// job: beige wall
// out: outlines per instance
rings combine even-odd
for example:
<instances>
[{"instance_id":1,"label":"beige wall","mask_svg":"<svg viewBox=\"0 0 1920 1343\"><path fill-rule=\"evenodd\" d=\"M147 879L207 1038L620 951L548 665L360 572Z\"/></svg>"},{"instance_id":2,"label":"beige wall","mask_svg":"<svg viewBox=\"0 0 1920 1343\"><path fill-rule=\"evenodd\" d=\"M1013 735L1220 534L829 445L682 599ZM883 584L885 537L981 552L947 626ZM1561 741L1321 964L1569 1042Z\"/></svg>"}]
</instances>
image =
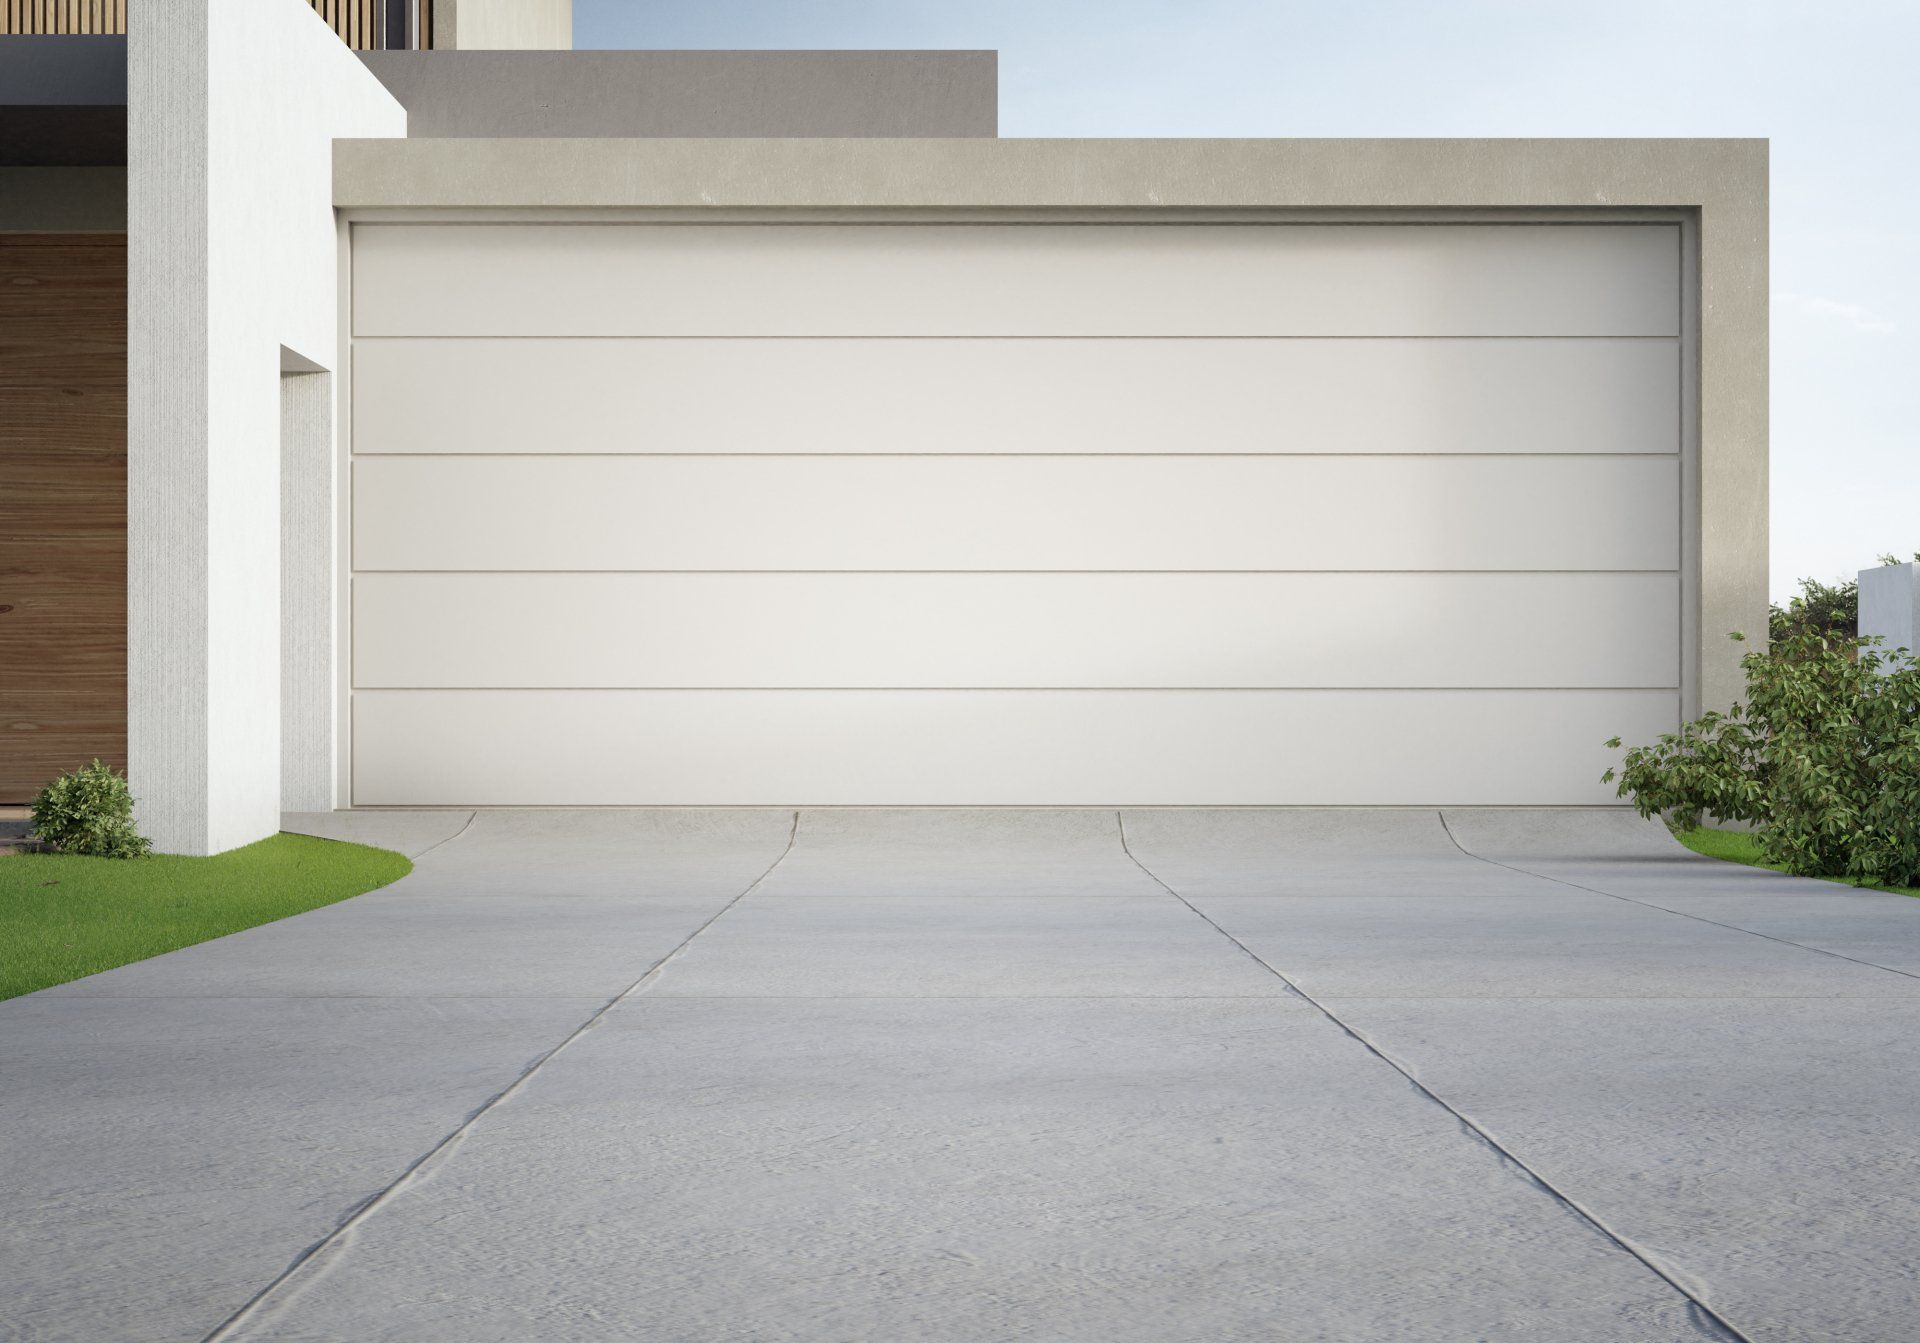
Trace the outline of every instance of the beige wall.
<instances>
[{"instance_id":1,"label":"beige wall","mask_svg":"<svg viewBox=\"0 0 1920 1343\"><path fill-rule=\"evenodd\" d=\"M572 0L434 0L432 45L437 49L488 50L563 50L572 48Z\"/></svg>"}]
</instances>

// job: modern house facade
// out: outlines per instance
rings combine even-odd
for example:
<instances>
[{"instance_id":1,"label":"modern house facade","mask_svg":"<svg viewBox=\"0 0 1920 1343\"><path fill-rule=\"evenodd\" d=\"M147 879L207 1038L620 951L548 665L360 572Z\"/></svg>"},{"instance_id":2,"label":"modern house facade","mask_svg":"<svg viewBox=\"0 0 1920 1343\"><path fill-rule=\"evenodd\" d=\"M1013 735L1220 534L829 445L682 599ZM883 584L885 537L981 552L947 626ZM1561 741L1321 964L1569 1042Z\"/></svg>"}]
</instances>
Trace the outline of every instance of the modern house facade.
<instances>
[{"instance_id":1,"label":"modern house facade","mask_svg":"<svg viewBox=\"0 0 1920 1343\"><path fill-rule=\"evenodd\" d=\"M283 808L516 805L1352 805L1604 803L1605 738L1646 738L1736 694L1734 631L1766 628L1767 152L1763 141L998 140L992 53L352 52L304 0L203 0L125 38L125 165L22 163L1 170L0 258L125 245L125 753L145 824L164 849L212 852L271 833ZM45 575L46 646L59 659L60 574ZM28 707L54 723L59 676ZM111 344L89 346L111 402ZM86 758L84 713L59 748ZM113 674L109 610L95 660Z\"/></svg>"}]
</instances>

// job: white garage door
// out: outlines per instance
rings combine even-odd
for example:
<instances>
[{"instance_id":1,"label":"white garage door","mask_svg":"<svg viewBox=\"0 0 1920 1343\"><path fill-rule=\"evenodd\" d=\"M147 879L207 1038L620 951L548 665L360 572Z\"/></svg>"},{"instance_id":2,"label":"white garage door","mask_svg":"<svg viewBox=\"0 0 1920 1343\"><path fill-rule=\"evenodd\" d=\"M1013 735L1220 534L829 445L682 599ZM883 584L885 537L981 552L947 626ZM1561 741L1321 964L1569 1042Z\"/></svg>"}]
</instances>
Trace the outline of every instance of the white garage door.
<instances>
[{"instance_id":1,"label":"white garage door","mask_svg":"<svg viewBox=\"0 0 1920 1343\"><path fill-rule=\"evenodd\" d=\"M355 227L351 763L356 804L1488 804L1606 802L1604 738L1672 728L1680 678L1680 239L1677 225L913 225L392 224Z\"/></svg>"}]
</instances>

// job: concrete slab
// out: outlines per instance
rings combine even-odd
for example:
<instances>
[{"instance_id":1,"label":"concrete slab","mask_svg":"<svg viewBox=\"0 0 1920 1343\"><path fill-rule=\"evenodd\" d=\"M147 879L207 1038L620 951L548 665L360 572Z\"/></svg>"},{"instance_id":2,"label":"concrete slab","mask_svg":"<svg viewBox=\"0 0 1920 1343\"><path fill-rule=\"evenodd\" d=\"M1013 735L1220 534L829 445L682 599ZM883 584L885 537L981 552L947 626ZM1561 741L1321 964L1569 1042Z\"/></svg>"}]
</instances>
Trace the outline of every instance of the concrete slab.
<instances>
[{"instance_id":1,"label":"concrete slab","mask_svg":"<svg viewBox=\"0 0 1920 1343\"><path fill-rule=\"evenodd\" d=\"M1678 915L1544 883L1529 896L1353 896L1257 900L1205 898L1194 901L1201 911L1312 995L1443 997L1861 997L1920 998L1920 981Z\"/></svg>"},{"instance_id":2,"label":"concrete slab","mask_svg":"<svg viewBox=\"0 0 1920 1343\"><path fill-rule=\"evenodd\" d=\"M1679 1293L1552 1200L1299 1000L692 1001L632 999L470 1132L458 1154L367 1220L352 1246L235 1334L247 1339L521 1340L531 1338L1046 1340L1264 1340L1273 1339L1696 1340L1703 1337Z\"/></svg>"},{"instance_id":3,"label":"concrete slab","mask_svg":"<svg viewBox=\"0 0 1920 1343\"><path fill-rule=\"evenodd\" d=\"M793 854L744 905L664 970L652 991L669 996L1276 996L1287 987L1250 960L1230 953L1218 935L1168 895L1120 849L1117 818L1112 811L809 810L803 814Z\"/></svg>"},{"instance_id":4,"label":"concrete slab","mask_svg":"<svg viewBox=\"0 0 1920 1343\"><path fill-rule=\"evenodd\" d=\"M1880 1343L1913 1337L1920 1290L1913 1266L1920 1239L1920 1205L1911 1194L1920 1172L1920 1003L1897 1001L1828 1000L1405 1002L1336 999L1332 1008L1525 1161L1754 1339L1777 1343Z\"/></svg>"},{"instance_id":5,"label":"concrete slab","mask_svg":"<svg viewBox=\"0 0 1920 1343\"><path fill-rule=\"evenodd\" d=\"M1658 821L1643 821L1632 813L1576 811L1543 813L1539 828L1528 828L1524 815L1495 811L1447 811L1446 820L1464 848L1481 857L1559 881L1910 975L1920 975L1920 899L1748 868L1704 858L1682 847Z\"/></svg>"},{"instance_id":6,"label":"concrete slab","mask_svg":"<svg viewBox=\"0 0 1920 1343\"><path fill-rule=\"evenodd\" d=\"M1123 816L1129 847L1155 874L1189 899L1288 896L1437 896L1536 895L1542 888L1538 880L1466 858L1448 834L1437 811L1405 809L1125 809Z\"/></svg>"},{"instance_id":7,"label":"concrete slab","mask_svg":"<svg viewBox=\"0 0 1920 1343\"><path fill-rule=\"evenodd\" d=\"M777 809L656 809L478 811L457 839L432 852L432 862L389 891L417 894L455 893L464 896L609 896L618 898L736 893L785 851L795 825L794 811ZM390 812L337 812L344 837L350 838L361 817L379 818Z\"/></svg>"},{"instance_id":8,"label":"concrete slab","mask_svg":"<svg viewBox=\"0 0 1920 1343\"><path fill-rule=\"evenodd\" d=\"M380 891L0 1005L1 1238L0 1335L47 1339L199 1339L319 1241L744 890L784 852L792 830L792 812L500 814L351 812L310 828L335 838L406 847L421 855L414 874Z\"/></svg>"},{"instance_id":9,"label":"concrete slab","mask_svg":"<svg viewBox=\"0 0 1920 1343\"><path fill-rule=\"evenodd\" d=\"M172 1343L201 1338L363 1201L373 1196L600 1005L593 1000L228 1000L112 1001L34 995L0 1004L0 1208L0 1336L17 1339Z\"/></svg>"},{"instance_id":10,"label":"concrete slab","mask_svg":"<svg viewBox=\"0 0 1920 1343\"><path fill-rule=\"evenodd\" d=\"M714 915L756 875L747 871L730 892L678 897L414 894L405 884L43 991L49 997L128 998L231 997L470 997L587 996L603 1002L624 989Z\"/></svg>"},{"instance_id":11,"label":"concrete slab","mask_svg":"<svg viewBox=\"0 0 1920 1343\"><path fill-rule=\"evenodd\" d=\"M224 1338L504 1338L1003 1339L1653 1340L1723 1337L1708 1306L1765 1342L1904 1338L1920 1227L1899 1202L1917 1167L1914 977L1688 914L1694 908L1863 943L1892 962L1910 905L1692 858L1621 813L1255 812L1127 812L1085 811L733 811L481 812L386 891L0 1006L0 1336L206 1339L244 1301L259 1301ZM1326 1002L1327 1017L1238 943ZM1500 867L1460 844L1524 859Z\"/></svg>"},{"instance_id":12,"label":"concrete slab","mask_svg":"<svg viewBox=\"0 0 1920 1343\"><path fill-rule=\"evenodd\" d=\"M1594 862L1621 864L1651 860L1715 866L1716 860L1703 858L1682 846L1659 820L1642 818L1628 807L1534 809L1494 808L1445 808L1440 814L1449 832L1466 852L1495 861L1513 861L1524 866L1529 859L1566 865Z\"/></svg>"},{"instance_id":13,"label":"concrete slab","mask_svg":"<svg viewBox=\"0 0 1920 1343\"><path fill-rule=\"evenodd\" d=\"M1608 883L1646 881L1657 870L1672 888L1717 881L1752 896L1750 871L1693 855L1659 826L1617 809L1472 813L1460 825L1466 833L1508 838L1529 856L1523 872L1466 853L1436 811L1231 811L1197 810L1125 812L1128 844L1133 856L1225 930L1313 995L1509 997L1909 996L1920 982L1679 915L1656 904L1610 898L1599 884L1579 889L1550 874L1602 870ZM1539 834L1526 829L1527 817L1539 820ZM1664 866L1676 853L1681 871Z\"/></svg>"},{"instance_id":14,"label":"concrete slab","mask_svg":"<svg viewBox=\"0 0 1920 1343\"><path fill-rule=\"evenodd\" d=\"M775 811L609 811L564 813L479 813L460 834L426 856L414 873L389 887L331 906L47 990L53 996L117 997L244 996L594 996L604 1000L623 990L750 885L788 847L794 813ZM384 821L397 812L338 813L337 838L397 838ZM375 818L366 833L355 828L366 818Z\"/></svg>"}]
</instances>

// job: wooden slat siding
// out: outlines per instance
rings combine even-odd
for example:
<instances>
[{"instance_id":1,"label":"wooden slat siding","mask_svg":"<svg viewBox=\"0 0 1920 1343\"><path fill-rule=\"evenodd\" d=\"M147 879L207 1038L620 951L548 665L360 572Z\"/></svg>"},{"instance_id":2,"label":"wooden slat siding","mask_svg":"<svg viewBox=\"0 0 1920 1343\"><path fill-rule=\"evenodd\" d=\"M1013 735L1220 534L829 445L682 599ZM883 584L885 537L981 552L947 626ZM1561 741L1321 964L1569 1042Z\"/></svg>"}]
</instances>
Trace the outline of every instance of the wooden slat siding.
<instances>
[{"instance_id":1,"label":"wooden slat siding","mask_svg":"<svg viewBox=\"0 0 1920 1343\"><path fill-rule=\"evenodd\" d=\"M0 235L0 803L26 801L54 775L97 757L124 768L126 731L126 249L123 235Z\"/></svg>"},{"instance_id":2,"label":"wooden slat siding","mask_svg":"<svg viewBox=\"0 0 1920 1343\"><path fill-rule=\"evenodd\" d=\"M0 32L9 35L87 35L124 34L126 30L126 0L5 0L4 8L0 8Z\"/></svg>"},{"instance_id":3,"label":"wooden slat siding","mask_svg":"<svg viewBox=\"0 0 1920 1343\"><path fill-rule=\"evenodd\" d=\"M349 47L359 50L378 49L383 45L378 0L308 0L316 12Z\"/></svg>"}]
</instances>

